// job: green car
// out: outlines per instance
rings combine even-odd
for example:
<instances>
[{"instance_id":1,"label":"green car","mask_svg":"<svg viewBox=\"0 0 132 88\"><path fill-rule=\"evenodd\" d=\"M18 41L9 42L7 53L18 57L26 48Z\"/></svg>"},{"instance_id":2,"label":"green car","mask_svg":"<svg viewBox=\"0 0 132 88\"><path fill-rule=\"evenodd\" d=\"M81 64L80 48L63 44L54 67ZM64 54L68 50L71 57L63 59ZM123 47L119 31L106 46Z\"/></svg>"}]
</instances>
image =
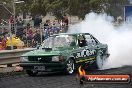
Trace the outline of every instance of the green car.
<instances>
[{"instance_id":1,"label":"green car","mask_svg":"<svg viewBox=\"0 0 132 88\"><path fill-rule=\"evenodd\" d=\"M26 53L21 56L21 61L20 65L26 71L28 75L33 76L37 75L38 72L47 72L62 71L68 74L73 74L74 71L80 66L82 66L87 69L87 68L91 67L95 69L99 69L102 68L103 64L103 61L109 56L108 52L108 48L107 44L103 44L101 43L94 37L91 34L87 33L60 33L62 34L57 34L50 37L44 40L43 44L37 49Z\"/></svg>"}]
</instances>

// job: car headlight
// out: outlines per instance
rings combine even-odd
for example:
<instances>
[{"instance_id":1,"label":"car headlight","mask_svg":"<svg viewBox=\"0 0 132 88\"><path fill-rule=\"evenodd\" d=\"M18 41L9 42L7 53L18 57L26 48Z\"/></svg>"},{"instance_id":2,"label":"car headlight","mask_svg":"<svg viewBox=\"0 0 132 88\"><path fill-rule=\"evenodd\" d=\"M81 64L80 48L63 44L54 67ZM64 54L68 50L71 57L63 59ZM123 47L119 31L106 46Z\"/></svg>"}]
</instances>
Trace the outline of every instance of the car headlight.
<instances>
[{"instance_id":1,"label":"car headlight","mask_svg":"<svg viewBox=\"0 0 132 88\"><path fill-rule=\"evenodd\" d=\"M28 57L21 57L20 60L21 62L25 62L28 61Z\"/></svg>"},{"instance_id":2,"label":"car headlight","mask_svg":"<svg viewBox=\"0 0 132 88\"><path fill-rule=\"evenodd\" d=\"M52 59L52 61L59 61L59 56L53 56Z\"/></svg>"},{"instance_id":3,"label":"car headlight","mask_svg":"<svg viewBox=\"0 0 132 88\"><path fill-rule=\"evenodd\" d=\"M52 59L52 61L62 61L60 62L65 61L64 57L62 56L53 56Z\"/></svg>"}]
</instances>

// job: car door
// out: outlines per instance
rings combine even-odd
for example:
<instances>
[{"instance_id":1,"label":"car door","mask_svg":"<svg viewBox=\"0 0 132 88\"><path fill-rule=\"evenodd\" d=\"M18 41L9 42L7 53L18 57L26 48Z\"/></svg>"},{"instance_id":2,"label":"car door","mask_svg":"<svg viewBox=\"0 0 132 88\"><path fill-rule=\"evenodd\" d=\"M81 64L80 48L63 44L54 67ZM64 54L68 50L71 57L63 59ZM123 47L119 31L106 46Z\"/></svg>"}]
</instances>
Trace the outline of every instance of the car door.
<instances>
[{"instance_id":1,"label":"car door","mask_svg":"<svg viewBox=\"0 0 132 88\"><path fill-rule=\"evenodd\" d=\"M87 47L86 45L83 50L84 54L84 62L82 64L88 65L88 66L93 64L95 62L96 58L97 51L97 47L99 43L98 41L93 38L95 37L93 37L89 34L85 34L85 38L87 43Z\"/></svg>"},{"instance_id":2,"label":"car door","mask_svg":"<svg viewBox=\"0 0 132 88\"><path fill-rule=\"evenodd\" d=\"M89 39L88 41L86 37L85 38L85 34L79 34L77 37L77 44L78 48L77 48L75 53L74 51L74 56L76 60L76 64L79 65L85 64L88 63L92 63L90 62L94 59L96 59L92 57L94 56L96 51L95 50L92 45L93 45L92 42L91 43ZM90 37L90 35L86 36L88 37Z\"/></svg>"}]
</instances>

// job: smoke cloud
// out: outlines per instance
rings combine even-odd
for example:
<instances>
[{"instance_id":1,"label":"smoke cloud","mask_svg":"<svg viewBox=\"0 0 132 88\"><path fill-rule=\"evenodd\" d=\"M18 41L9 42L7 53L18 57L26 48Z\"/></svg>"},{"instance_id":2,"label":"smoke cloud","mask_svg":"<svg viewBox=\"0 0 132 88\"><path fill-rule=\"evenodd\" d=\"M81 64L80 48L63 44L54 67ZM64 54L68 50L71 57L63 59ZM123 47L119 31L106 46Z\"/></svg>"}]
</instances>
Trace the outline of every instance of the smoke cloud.
<instances>
[{"instance_id":1,"label":"smoke cloud","mask_svg":"<svg viewBox=\"0 0 132 88\"><path fill-rule=\"evenodd\" d=\"M73 33L90 33L95 37L101 42L107 44L108 44L108 48L109 50L110 56L104 64L103 68L101 69L107 69L112 68L121 67L125 65L132 65L132 53L131 55L132 49L132 27L130 23L124 23L121 25L117 27L114 26L113 23L114 20L113 17L106 15L108 14L102 14L90 13L86 15L84 20L81 22L71 26L70 27L68 32Z\"/></svg>"}]
</instances>

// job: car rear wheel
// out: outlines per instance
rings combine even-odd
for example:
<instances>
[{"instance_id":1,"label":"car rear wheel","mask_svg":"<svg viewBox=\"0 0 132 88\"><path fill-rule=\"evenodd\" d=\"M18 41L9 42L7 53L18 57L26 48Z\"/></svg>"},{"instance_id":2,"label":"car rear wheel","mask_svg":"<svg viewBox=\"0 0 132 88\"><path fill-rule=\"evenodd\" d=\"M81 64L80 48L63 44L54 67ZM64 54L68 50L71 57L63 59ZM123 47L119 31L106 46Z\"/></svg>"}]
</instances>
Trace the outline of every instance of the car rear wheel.
<instances>
[{"instance_id":1,"label":"car rear wheel","mask_svg":"<svg viewBox=\"0 0 132 88\"><path fill-rule=\"evenodd\" d=\"M75 64L73 60L71 59L70 58L67 62L66 67L66 73L69 74L69 75L74 73L75 68Z\"/></svg>"},{"instance_id":2,"label":"car rear wheel","mask_svg":"<svg viewBox=\"0 0 132 88\"><path fill-rule=\"evenodd\" d=\"M35 76L39 73L36 71L30 70L26 70L26 73L30 76Z\"/></svg>"}]
</instances>

